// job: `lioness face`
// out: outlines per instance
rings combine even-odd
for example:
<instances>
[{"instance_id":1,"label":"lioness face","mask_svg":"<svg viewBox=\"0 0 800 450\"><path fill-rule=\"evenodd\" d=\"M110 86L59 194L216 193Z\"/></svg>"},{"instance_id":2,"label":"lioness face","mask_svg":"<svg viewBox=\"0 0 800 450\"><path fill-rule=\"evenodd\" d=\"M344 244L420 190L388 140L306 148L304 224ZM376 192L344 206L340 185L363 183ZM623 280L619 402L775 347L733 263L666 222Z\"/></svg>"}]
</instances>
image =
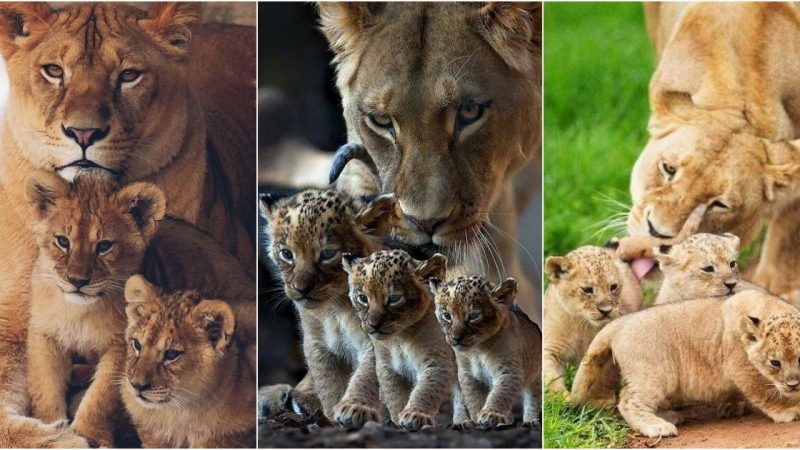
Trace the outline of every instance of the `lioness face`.
<instances>
[{"instance_id":1,"label":"lioness face","mask_svg":"<svg viewBox=\"0 0 800 450\"><path fill-rule=\"evenodd\" d=\"M745 318L747 330L745 334L745 340L748 359L782 396L800 400L800 314L783 314L769 318L764 322L755 317Z\"/></svg>"},{"instance_id":2,"label":"lioness face","mask_svg":"<svg viewBox=\"0 0 800 450\"><path fill-rule=\"evenodd\" d=\"M11 87L8 116L11 121L11 129L25 157L37 168L55 170L69 181L80 171L100 168L123 180L139 179L156 171L172 159L183 144L181 140L186 130L187 86L183 60L189 34L188 27L197 17L164 4L153 8L151 14L133 7L105 4L80 4L55 10L44 4L36 6L22 5L0 17L9 40L2 42L3 55L7 64Z\"/></svg>"},{"instance_id":3,"label":"lioness face","mask_svg":"<svg viewBox=\"0 0 800 450\"><path fill-rule=\"evenodd\" d=\"M671 237L678 234L692 211L699 205L707 205L707 210L698 230L713 233L729 232L741 237L743 244L751 241L757 234L770 203L781 186L783 167L769 166L764 142L749 133L706 129L690 126L684 126L662 137L653 137L634 165L631 180L631 190L633 205L628 218L628 232L632 235L651 235L659 237Z\"/></svg>"},{"instance_id":4,"label":"lioness face","mask_svg":"<svg viewBox=\"0 0 800 450\"><path fill-rule=\"evenodd\" d=\"M691 236L679 244L672 246L663 246L655 248L655 257L664 276L670 280L674 286L682 290L686 296L692 296L697 298L709 296L724 296L733 294L735 288L740 280L739 267L737 261L738 237L731 234L717 235L705 233L700 233Z\"/></svg>"}]
</instances>

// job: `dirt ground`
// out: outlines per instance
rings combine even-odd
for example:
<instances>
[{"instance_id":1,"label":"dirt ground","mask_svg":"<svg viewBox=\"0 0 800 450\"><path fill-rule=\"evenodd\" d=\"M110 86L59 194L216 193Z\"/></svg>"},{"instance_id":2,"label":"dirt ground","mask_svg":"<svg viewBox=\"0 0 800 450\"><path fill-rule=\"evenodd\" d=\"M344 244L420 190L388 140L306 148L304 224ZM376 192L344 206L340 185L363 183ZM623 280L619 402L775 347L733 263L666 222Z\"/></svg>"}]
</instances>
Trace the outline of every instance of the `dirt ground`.
<instances>
[{"instance_id":1,"label":"dirt ground","mask_svg":"<svg viewBox=\"0 0 800 450\"><path fill-rule=\"evenodd\" d=\"M743 417L728 419L716 419L712 409L698 407L687 411L687 421L678 426L678 437L655 439L646 438L639 435L632 436L628 442L628 447L633 448L800 448L800 422L784 423L775 423L760 413L753 413Z\"/></svg>"}]
</instances>

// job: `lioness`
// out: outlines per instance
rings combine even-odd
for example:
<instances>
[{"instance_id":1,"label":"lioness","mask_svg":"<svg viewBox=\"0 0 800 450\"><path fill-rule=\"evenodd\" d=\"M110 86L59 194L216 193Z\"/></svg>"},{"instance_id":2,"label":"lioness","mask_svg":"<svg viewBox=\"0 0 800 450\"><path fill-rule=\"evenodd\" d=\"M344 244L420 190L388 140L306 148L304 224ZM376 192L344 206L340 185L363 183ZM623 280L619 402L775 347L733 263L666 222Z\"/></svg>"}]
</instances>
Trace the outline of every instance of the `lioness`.
<instances>
[{"instance_id":1,"label":"lioness","mask_svg":"<svg viewBox=\"0 0 800 450\"><path fill-rule=\"evenodd\" d=\"M794 236L800 223L797 182L800 163L797 138L800 131L800 50L794 44L800 37L800 12L792 3L736 3L721 8L714 4L664 3L645 5L648 28L659 62L650 84L650 140L634 166L631 178L632 209L627 220L630 235L674 236L696 205L709 206L699 231L736 234L745 246L756 237L765 219L772 220L753 281L775 293L784 293L799 285L794 275L800 268Z\"/></svg>"},{"instance_id":2,"label":"lioness","mask_svg":"<svg viewBox=\"0 0 800 450\"><path fill-rule=\"evenodd\" d=\"M9 73L10 93L0 138L0 207L4 212L0 221L0 235L5 237L0 263L0 393L4 414L23 415L29 411L25 394L25 342L28 317L29 276L37 252L24 196L23 178L36 168L55 171L68 180L84 169L102 169L124 182L143 180L156 184L166 193L169 212L209 231L245 263L251 266L253 234L248 235L245 225L254 228L253 153L253 133L239 132L253 125L219 124L219 113L212 117L210 130L225 131L217 135L207 133L203 111L213 109L216 96L198 96L192 84L198 67L211 72L219 60L228 61L222 51L201 46L199 54L205 61L193 59L190 47L198 17L195 7L159 2L147 11L116 4L73 4L54 9L46 3L0 4L0 49ZM26 441L23 434L12 434L11 446L38 446L39 440ZM240 45L218 32L214 44ZM243 61L241 71L254 74L254 61ZM238 95L233 102L247 102L246 96ZM225 104L215 104L219 112L228 109ZM233 117L244 117L239 108L235 110ZM43 439L54 434L46 430ZM0 419L0 435L5 425Z\"/></svg>"},{"instance_id":3,"label":"lioness","mask_svg":"<svg viewBox=\"0 0 800 450\"><path fill-rule=\"evenodd\" d=\"M335 177L348 159L359 158L374 170L376 190L395 193L403 214L397 235L397 246L423 249L425 258L438 251L446 254L452 266L466 265L466 273L487 273L498 283L508 274L521 280L519 303L531 317L541 317L536 294L520 264L516 240L518 218L535 190L540 149L540 113L541 3L438 4L434 3L319 3L322 28L336 56L337 84L342 100L350 145L344 147L332 173ZM480 250L497 251L504 265L492 263ZM490 250L487 235L498 248ZM362 188L366 183L344 183Z\"/></svg>"}]
</instances>

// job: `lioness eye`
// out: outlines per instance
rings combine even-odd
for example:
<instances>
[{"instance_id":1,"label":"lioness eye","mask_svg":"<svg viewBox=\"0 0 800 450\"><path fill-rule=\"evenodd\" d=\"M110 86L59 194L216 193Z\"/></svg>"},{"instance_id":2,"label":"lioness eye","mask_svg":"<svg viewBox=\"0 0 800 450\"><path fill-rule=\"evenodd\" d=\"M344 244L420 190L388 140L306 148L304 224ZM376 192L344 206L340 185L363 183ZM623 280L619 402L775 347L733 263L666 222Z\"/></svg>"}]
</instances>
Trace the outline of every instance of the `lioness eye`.
<instances>
[{"instance_id":1,"label":"lioness eye","mask_svg":"<svg viewBox=\"0 0 800 450\"><path fill-rule=\"evenodd\" d=\"M136 355L138 356L142 349L142 347L140 343L137 339L133 338L135 339L131 339L131 343Z\"/></svg>"},{"instance_id":2,"label":"lioness eye","mask_svg":"<svg viewBox=\"0 0 800 450\"><path fill-rule=\"evenodd\" d=\"M166 362L172 362L180 358L183 353L183 351L176 350L174 349L169 349L164 352L163 359Z\"/></svg>"},{"instance_id":3,"label":"lioness eye","mask_svg":"<svg viewBox=\"0 0 800 450\"><path fill-rule=\"evenodd\" d=\"M777 369L781 368L781 362L773 359L774 360L770 360L769 362L771 366Z\"/></svg>"},{"instance_id":4,"label":"lioness eye","mask_svg":"<svg viewBox=\"0 0 800 450\"><path fill-rule=\"evenodd\" d=\"M390 295L387 300L388 304L390 304L390 305L398 303L401 299L401 295L398 295L394 294L396 295Z\"/></svg>"},{"instance_id":5,"label":"lioness eye","mask_svg":"<svg viewBox=\"0 0 800 450\"><path fill-rule=\"evenodd\" d=\"M594 290L592 287L582 287L581 290L586 294L593 294Z\"/></svg>"},{"instance_id":6,"label":"lioness eye","mask_svg":"<svg viewBox=\"0 0 800 450\"><path fill-rule=\"evenodd\" d=\"M729 264L731 268L731 269L735 269L737 266L737 261L733 260L735 261L731 261Z\"/></svg>"},{"instance_id":7,"label":"lioness eye","mask_svg":"<svg viewBox=\"0 0 800 450\"><path fill-rule=\"evenodd\" d=\"M293 255L292 252L287 249L284 249L280 250L279 255L281 259L288 263L292 263L293 259Z\"/></svg>"},{"instance_id":8,"label":"lioness eye","mask_svg":"<svg viewBox=\"0 0 800 450\"><path fill-rule=\"evenodd\" d=\"M106 253L112 249L114 242L107 240L102 240L97 243L96 247L96 251L97 255Z\"/></svg>"},{"instance_id":9,"label":"lioness eye","mask_svg":"<svg viewBox=\"0 0 800 450\"><path fill-rule=\"evenodd\" d=\"M63 68L57 65L53 64L47 64L42 67L43 72L49 77L59 79L63 77L64 73Z\"/></svg>"},{"instance_id":10,"label":"lioness eye","mask_svg":"<svg viewBox=\"0 0 800 450\"><path fill-rule=\"evenodd\" d=\"M376 126L380 128L389 129L393 128L392 120L390 116L383 114L370 114L368 116L371 122Z\"/></svg>"},{"instance_id":11,"label":"lioness eye","mask_svg":"<svg viewBox=\"0 0 800 450\"><path fill-rule=\"evenodd\" d=\"M319 260L321 261L325 261L333 259L336 255L337 254L337 250L333 249L325 249L320 253Z\"/></svg>"},{"instance_id":12,"label":"lioness eye","mask_svg":"<svg viewBox=\"0 0 800 450\"><path fill-rule=\"evenodd\" d=\"M121 72L119 76L120 82L125 83L130 83L136 81L140 77L142 73L135 69L126 69Z\"/></svg>"},{"instance_id":13,"label":"lioness eye","mask_svg":"<svg viewBox=\"0 0 800 450\"><path fill-rule=\"evenodd\" d=\"M358 302L359 303L365 306L369 305L368 304L368 299L366 295L361 294L357 296L356 299Z\"/></svg>"},{"instance_id":14,"label":"lioness eye","mask_svg":"<svg viewBox=\"0 0 800 450\"><path fill-rule=\"evenodd\" d=\"M458 128L463 128L470 124L475 122L481 118L484 114L486 106L472 99L469 99L461 104L458 109L457 124Z\"/></svg>"},{"instance_id":15,"label":"lioness eye","mask_svg":"<svg viewBox=\"0 0 800 450\"><path fill-rule=\"evenodd\" d=\"M704 272L709 273L713 273L714 271L714 267L712 266L706 266L701 269Z\"/></svg>"},{"instance_id":16,"label":"lioness eye","mask_svg":"<svg viewBox=\"0 0 800 450\"><path fill-rule=\"evenodd\" d=\"M442 318L445 322L450 323L452 319L452 318L451 314L447 312L443 312L441 315Z\"/></svg>"},{"instance_id":17,"label":"lioness eye","mask_svg":"<svg viewBox=\"0 0 800 450\"><path fill-rule=\"evenodd\" d=\"M726 204L719 200L716 200L712 202L710 206L712 208L726 209L730 208Z\"/></svg>"},{"instance_id":18,"label":"lioness eye","mask_svg":"<svg viewBox=\"0 0 800 450\"><path fill-rule=\"evenodd\" d=\"M70 241L67 237L62 235L59 235L55 237L57 246L61 248L62 250L67 251L70 249Z\"/></svg>"},{"instance_id":19,"label":"lioness eye","mask_svg":"<svg viewBox=\"0 0 800 450\"><path fill-rule=\"evenodd\" d=\"M661 166L663 171L669 180L673 179L677 171L677 169L673 166L663 161Z\"/></svg>"}]
</instances>

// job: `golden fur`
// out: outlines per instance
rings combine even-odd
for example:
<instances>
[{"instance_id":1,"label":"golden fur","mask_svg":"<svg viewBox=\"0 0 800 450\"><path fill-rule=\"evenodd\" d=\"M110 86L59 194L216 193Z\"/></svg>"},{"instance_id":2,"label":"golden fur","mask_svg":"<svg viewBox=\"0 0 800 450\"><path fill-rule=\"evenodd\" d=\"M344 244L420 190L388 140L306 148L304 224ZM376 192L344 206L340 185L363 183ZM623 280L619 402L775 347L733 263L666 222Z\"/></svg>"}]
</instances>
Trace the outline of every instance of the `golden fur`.
<instances>
[{"instance_id":1,"label":"golden fur","mask_svg":"<svg viewBox=\"0 0 800 450\"><path fill-rule=\"evenodd\" d=\"M519 303L530 316L540 318L538 295L521 266L516 241L518 219L536 190L540 157L541 57L541 3L436 4L432 3L324 3L319 4L321 27L336 55L334 61L350 143L363 144L378 174L367 174L368 183L340 178L338 187L374 185L381 192L395 193L402 214L396 237L402 244L418 247L434 246L449 257L451 268L465 265L466 273L487 273L498 282L503 275L481 252L486 236L496 244L496 250L511 274L521 281ZM354 176L365 173L361 166Z\"/></svg>"},{"instance_id":2,"label":"golden fur","mask_svg":"<svg viewBox=\"0 0 800 450\"><path fill-rule=\"evenodd\" d=\"M618 410L633 429L649 437L676 435L680 415L672 409L697 402L717 405L721 415L741 414L747 410L745 400L776 422L789 422L800 417L800 311L782 300L758 290L748 290L728 298L709 298L659 305L617 319L600 331L585 354L575 378L571 398L578 403L596 403L590 392L603 372L619 370L624 381L620 394Z\"/></svg>"},{"instance_id":3,"label":"golden fur","mask_svg":"<svg viewBox=\"0 0 800 450\"><path fill-rule=\"evenodd\" d=\"M515 404L523 402L523 422L530 425L538 424L541 410L541 349L542 339L541 330L522 312L514 304L517 289L516 280L509 279L496 286L480 276L474 275L469 277L461 276L446 283L432 279L429 284L435 295L436 315L447 340L455 351L461 399L469 415L461 419L469 419L483 427L492 427L507 422ZM456 404L453 409L458 412L461 408ZM458 424L459 418L454 416L454 422Z\"/></svg>"},{"instance_id":4,"label":"golden fur","mask_svg":"<svg viewBox=\"0 0 800 450\"><path fill-rule=\"evenodd\" d=\"M229 304L220 300L208 300L194 291L178 291L167 294L149 283L140 275L129 278L125 288L128 350L125 365L126 382L121 388L122 397L145 447L254 447L256 442L256 395L255 372L243 346L233 338L235 327L234 313Z\"/></svg>"}]
</instances>

